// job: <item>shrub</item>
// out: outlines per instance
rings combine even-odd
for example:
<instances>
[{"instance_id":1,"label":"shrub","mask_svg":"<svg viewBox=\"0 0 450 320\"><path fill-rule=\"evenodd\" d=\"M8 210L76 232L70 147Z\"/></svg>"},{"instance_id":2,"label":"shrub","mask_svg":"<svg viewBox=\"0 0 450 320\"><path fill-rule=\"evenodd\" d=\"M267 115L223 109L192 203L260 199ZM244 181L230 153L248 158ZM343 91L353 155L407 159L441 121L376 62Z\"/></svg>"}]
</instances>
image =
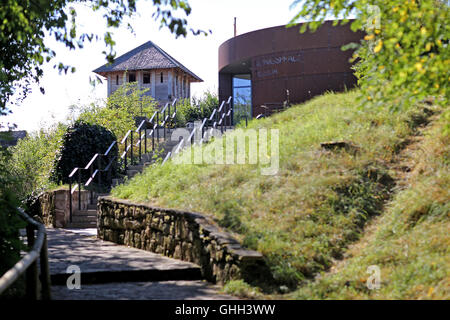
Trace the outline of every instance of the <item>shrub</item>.
<instances>
[{"instance_id":1,"label":"shrub","mask_svg":"<svg viewBox=\"0 0 450 320\"><path fill-rule=\"evenodd\" d=\"M198 98L198 99L194 97L193 100L193 105L194 105L198 106L201 111L201 119L208 117L209 117L214 109L215 108L219 106L219 100L217 94L213 93L209 91L205 91L207 92L204 92L202 97Z\"/></svg>"},{"instance_id":2,"label":"shrub","mask_svg":"<svg viewBox=\"0 0 450 320\"><path fill-rule=\"evenodd\" d=\"M48 189L52 187L52 183L50 179L53 169L53 164L56 152L60 147L64 133L66 132L67 126L62 124L58 124L47 129L41 129L40 131L31 133L25 138L18 141L17 145L11 148L11 156L7 164L10 171L16 178L15 193L20 200L24 200L28 196L33 193L38 193L42 190Z\"/></svg>"},{"instance_id":3,"label":"shrub","mask_svg":"<svg viewBox=\"0 0 450 320\"><path fill-rule=\"evenodd\" d=\"M184 127L189 122L194 122L202 119L202 113L200 109L196 106L191 104L189 100L185 99L180 102L177 105L176 126L180 127Z\"/></svg>"},{"instance_id":4,"label":"shrub","mask_svg":"<svg viewBox=\"0 0 450 320\"><path fill-rule=\"evenodd\" d=\"M209 118L215 108L219 107L219 101L217 95L210 92L211 91L205 91L202 97L198 98L194 97L192 103L187 99L181 100L177 105L177 115L176 120L179 127L185 126L189 122L201 121L205 118Z\"/></svg>"},{"instance_id":5,"label":"shrub","mask_svg":"<svg viewBox=\"0 0 450 320\"><path fill-rule=\"evenodd\" d=\"M16 208L19 206L19 201L15 194L15 188L17 181L8 169L8 162L10 161L11 153L0 147L0 277L20 259L20 250L25 248L19 237L19 229L24 227L24 223L17 214Z\"/></svg>"},{"instance_id":6,"label":"shrub","mask_svg":"<svg viewBox=\"0 0 450 320\"><path fill-rule=\"evenodd\" d=\"M97 153L103 153L108 149L112 142L116 141L116 136L109 130L101 126L88 124L78 120L72 127L68 128L64 136L61 147L58 151L54 164L54 170L52 178L55 182L62 183L69 183L69 175L75 167L85 167L91 159ZM117 169L118 148L116 144L110 153L110 159L115 156L116 160L112 167L112 177L114 176ZM109 160L101 157L101 166L102 170L108 164ZM82 178L85 182L89 177L90 173L86 171L82 171ZM111 183L105 179L101 179L106 183Z\"/></svg>"},{"instance_id":7,"label":"shrub","mask_svg":"<svg viewBox=\"0 0 450 320\"><path fill-rule=\"evenodd\" d=\"M136 83L126 83L120 87L109 97L105 105L101 105L101 103L95 102L85 106L73 106L71 121L82 121L88 124L102 126L110 130L120 139L129 131L137 128L136 123L139 118L144 117L150 118L156 109L158 103L150 96L146 95L147 89L139 89Z\"/></svg>"}]
</instances>

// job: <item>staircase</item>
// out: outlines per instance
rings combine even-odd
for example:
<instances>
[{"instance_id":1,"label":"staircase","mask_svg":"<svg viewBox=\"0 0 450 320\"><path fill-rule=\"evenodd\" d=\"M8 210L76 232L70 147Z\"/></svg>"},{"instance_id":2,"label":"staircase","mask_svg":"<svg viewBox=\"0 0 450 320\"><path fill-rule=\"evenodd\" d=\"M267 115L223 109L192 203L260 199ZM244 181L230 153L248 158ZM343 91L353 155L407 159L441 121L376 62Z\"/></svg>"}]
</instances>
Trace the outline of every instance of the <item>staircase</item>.
<instances>
[{"instance_id":1,"label":"staircase","mask_svg":"<svg viewBox=\"0 0 450 320\"><path fill-rule=\"evenodd\" d=\"M178 141L172 141L169 139L159 146L156 152L152 152L142 155L139 163L127 167L126 175L120 175L119 178L112 179L112 188L125 182L126 179L131 179L136 175L143 172L145 168L153 164L158 159L164 160L166 157L179 143ZM109 194L94 194L93 204L89 204L86 209L79 210L74 206L72 214L72 222L67 224L66 228L73 229L97 228L97 199L101 196L108 196ZM227 126L224 131L234 130L232 129L235 127ZM167 134L170 136L172 130L168 130Z\"/></svg>"},{"instance_id":2,"label":"staircase","mask_svg":"<svg viewBox=\"0 0 450 320\"><path fill-rule=\"evenodd\" d=\"M104 154L99 153L95 154L89 163L84 167L76 167L69 176L70 197L78 184L72 189L73 180L80 177L81 171L85 171L90 170L91 175L89 179L85 184L86 187L93 181L97 173L100 180L100 172L110 172L112 163L117 158L109 159L110 163L103 168L94 171L94 164L98 162L103 157L108 157L114 145L119 144L124 145L124 151L121 157L125 163L126 172L116 178L112 179L112 187L119 185L132 178L136 175L143 172L146 167L153 164L158 159L162 159L164 163L169 158L174 155L173 151L176 146L184 147L190 139L196 140L197 134L201 132L202 142L208 129L214 128L223 132L233 130L234 126L226 125L232 122L232 117L231 96L227 102L223 101L221 105L214 110L209 118L204 118L200 127L193 127L187 128L190 132L190 136L183 139L182 143L170 139L174 129L169 128L169 124L176 120L176 99L172 104L172 111L169 103L161 110L157 110L150 119L144 119L135 131L129 130L121 141L114 141ZM93 193L92 203L81 210L70 205L71 215L71 222L67 224L66 228L97 228L97 200L99 196L105 196L109 194L97 194ZM155 133L158 141L163 136L165 141L157 146L155 152L146 153L142 153L142 144L145 140L144 149L147 142L147 130L151 130L150 137L155 140ZM139 146L139 155L133 155L133 148ZM137 144L133 137L133 132L139 133ZM126 162L131 159L133 163ZM150 128L146 127L150 124Z\"/></svg>"},{"instance_id":3,"label":"staircase","mask_svg":"<svg viewBox=\"0 0 450 320\"><path fill-rule=\"evenodd\" d=\"M130 179L139 173L143 172L144 168L154 163L156 160L155 153L161 159L165 159L166 155L180 142L168 140L158 148L158 152L150 152L141 156L141 161L137 164L128 166L126 174L112 180L112 185L113 187L118 185L124 183L125 179ZM66 228L71 229L78 229L97 228L97 199L101 196L107 196L110 194L98 194L94 193L93 204L86 205L88 207L79 211L75 204L73 208L72 217L72 222L67 223Z\"/></svg>"},{"instance_id":4,"label":"staircase","mask_svg":"<svg viewBox=\"0 0 450 320\"><path fill-rule=\"evenodd\" d=\"M97 200L95 200L95 204L89 204L87 209L81 210L75 209L72 214L72 222L69 222L66 226L66 228L71 229L78 229L97 228L97 203L96 205Z\"/></svg>"},{"instance_id":5,"label":"staircase","mask_svg":"<svg viewBox=\"0 0 450 320\"><path fill-rule=\"evenodd\" d=\"M146 167L151 165L157 160L155 159L160 159L164 160L169 152L171 152L175 146L180 142L168 140L159 146L155 152L150 152L141 156L141 161L136 164L128 166L126 174L112 180L112 186L114 187L123 183L124 183L125 179L131 179L136 175L143 172Z\"/></svg>"}]
</instances>

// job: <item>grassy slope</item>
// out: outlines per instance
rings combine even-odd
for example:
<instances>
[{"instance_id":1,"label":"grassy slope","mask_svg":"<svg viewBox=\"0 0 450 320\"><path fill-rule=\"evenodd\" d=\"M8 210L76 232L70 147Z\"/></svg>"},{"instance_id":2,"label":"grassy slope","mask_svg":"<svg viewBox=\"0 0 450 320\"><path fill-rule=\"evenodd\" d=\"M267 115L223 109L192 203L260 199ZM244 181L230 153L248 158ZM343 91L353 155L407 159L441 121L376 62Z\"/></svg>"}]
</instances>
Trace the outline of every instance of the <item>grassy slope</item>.
<instances>
[{"instance_id":1,"label":"grassy slope","mask_svg":"<svg viewBox=\"0 0 450 320\"><path fill-rule=\"evenodd\" d=\"M444 123L443 118L426 131L424 139L418 142L415 148L405 150L405 155L412 170L402 189L393 198L387 206L385 212L370 229L366 236L347 253L348 257L331 272L323 274L319 280L299 289L292 297L297 298L365 299L369 298L384 299L450 299L450 238L448 234L450 227L450 177L449 172L450 138L442 136L442 127ZM367 268L372 265L378 265L381 271L381 289L372 291L367 289L365 284L368 276Z\"/></svg>"},{"instance_id":2,"label":"grassy slope","mask_svg":"<svg viewBox=\"0 0 450 320\"><path fill-rule=\"evenodd\" d=\"M192 210L209 214L222 226L233 233L248 247L262 252L266 257L279 284L295 287L300 282L331 266L335 258L340 258L349 244L359 238L364 224L370 217L380 213L392 186L388 173L389 164L409 136L414 134L416 121L411 121L411 114L394 115L381 112L373 113L360 111L356 106L356 92L341 94L327 94L268 119L253 121L249 124L250 128L275 128L280 130L280 170L276 176L262 176L257 165L176 165L170 162L165 165L148 169L141 175L114 189L113 196L149 202L156 205ZM349 140L361 148L357 155L343 151L337 152L323 151L320 146L321 142L340 139ZM415 119L421 120L424 116L417 113Z\"/></svg>"}]
</instances>

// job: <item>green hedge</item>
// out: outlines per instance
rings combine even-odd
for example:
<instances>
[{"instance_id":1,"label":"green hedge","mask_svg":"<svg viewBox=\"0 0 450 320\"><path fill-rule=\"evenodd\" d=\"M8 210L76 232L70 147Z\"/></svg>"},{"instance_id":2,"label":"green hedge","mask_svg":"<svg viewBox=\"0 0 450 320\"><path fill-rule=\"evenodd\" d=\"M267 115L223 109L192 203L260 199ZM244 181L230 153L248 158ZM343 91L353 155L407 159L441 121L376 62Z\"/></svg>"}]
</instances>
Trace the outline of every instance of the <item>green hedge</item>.
<instances>
[{"instance_id":1,"label":"green hedge","mask_svg":"<svg viewBox=\"0 0 450 320\"><path fill-rule=\"evenodd\" d=\"M72 127L68 128L63 138L62 145L58 151L54 164L54 170L51 178L58 183L69 183L69 175L75 167L85 167L96 153L104 154L112 142L116 141L116 136L109 130L101 126L88 124L78 120ZM105 168L111 158L115 157L116 159L112 166L112 178L116 174L117 168L118 148L116 144L111 151L108 159L101 157L101 169ZM90 171L82 171L82 181L85 182L90 176ZM112 183L106 179L106 175L102 175L102 182L106 184ZM94 168L98 168L96 163Z\"/></svg>"}]
</instances>

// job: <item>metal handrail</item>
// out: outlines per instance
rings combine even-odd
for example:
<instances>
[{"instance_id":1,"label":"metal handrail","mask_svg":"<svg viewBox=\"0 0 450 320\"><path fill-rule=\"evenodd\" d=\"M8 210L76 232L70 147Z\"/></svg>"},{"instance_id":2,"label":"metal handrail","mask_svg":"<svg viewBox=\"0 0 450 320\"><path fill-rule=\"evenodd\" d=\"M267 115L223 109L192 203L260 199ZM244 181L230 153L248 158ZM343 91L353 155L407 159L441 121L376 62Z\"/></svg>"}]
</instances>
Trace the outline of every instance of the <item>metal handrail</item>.
<instances>
[{"instance_id":1,"label":"metal handrail","mask_svg":"<svg viewBox=\"0 0 450 320\"><path fill-rule=\"evenodd\" d=\"M170 120L176 121L176 105L177 99L175 99L170 106L168 102L163 109L155 111L150 119L144 119L140 124L136 130L128 130L125 135L119 143L119 144L124 145L124 151L120 157L120 158L124 160L124 170L126 173L128 166L128 154L130 151L130 162L132 166L134 163L133 146L139 147L139 160L142 160L142 142L145 141L144 148L146 154L147 152L147 126L145 126L145 133L141 134L145 123L149 123L153 125L153 129L151 129L149 137L152 137L152 149L154 152L155 144L155 132L159 141L159 128L164 127L164 139L166 135L165 129L168 122ZM81 210L81 171L91 170L91 173L84 186L88 187L97 175L100 183L101 179L101 172L109 172L113 162L116 158L111 159L104 169L100 168L101 158L103 157L107 157L112 149L118 143L114 141L104 154L98 153L94 155L85 167L76 167L69 175L69 192L70 222L72 222L72 196L78 186L79 195L78 200L78 209ZM78 172L78 182L72 189L72 179ZM139 133L139 137L136 144L133 143L133 132ZM95 160L98 160L98 167L94 172L93 167ZM159 125L159 115L162 114L163 123ZM171 105L174 109L172 116L170 116L170 109ZM164 114L169 107L169 115ZM91 203L93 199L93 193L91 190Z\"/></svg>"},{"instance_id":2,"label":"metal handrail","mask_svg":"<svg viewBox=\"0 0 450 320\"><path fill-rule=\"evenodd\" d=\"M101 181L101 177L100 172L104 171L99 169L93 171L93 165L96 159L99 163L102 157L107 157L114 146L118 142L113 141L104 154L96 153L91 159L87 165L83 168L79 167L74 168L72 172L68 175L69 181L69 191L70 189L69 198L69 218L72 223L72 215L73 211L72 204L72 195L75 191L77 187L79 192L78 203L79 210L81 210L81 171L91 170L91 174L86 183L85 184L86 187L88 187L98 173L99 180L99 185ZM72 178L78 171L78 183L72 189ZM91 200L92 202L93 194L91 190ZM111 161L107 168L109 168L112 161Z\"/></svg>"},{"instance_id":3,"label":"metal handrail","mask_svg":"<svg viewBox=\"0 0 450 320\"><path fill-rule=\"evenodd\" d=\"M17 208L18 213L27 223L27 237L28 245L32 247L30 251L19 261L0 278L0 295L19 278L25 271L27 274L26 283L27 281L26 291L27 297L31 299L37 300L38 296L38 282L39 280L37 266L37 261L40 257L41 285L41 298L44 300L50 300L51 298L49 265L48 262L47 239L46 232L44 225L36 221L26 214L21 208ZM34 237L34 230L38 230L36 240Z\"/></svg>"},{"instance_id":4,"label":"metal handrail","mask_svg":"<svg viewBox=\"0 0 450 320\"><path fill-rule=\"evenodd\" d=\"M124 150L120 158L124 160L124 172L127 172L128 164L128 154L130 151L130 164L134 165L134 160L133 147L139 147L139 160L142 161L142 142L144 142L144 152L147 153L147 138L151 136L152 142L152 151L155 151L155 134L159 144L160 134L159 129L164 129L163 136L165 142L166 138L166 130L168 126L172 121L176 121L177 112L176 108L177 98L172 103L168 103L160 110L155 111L150 119L143 119L136 130L129 130L122 139L119 144L125 145ZM209 118L204 118L201 126L199 129L201 133L201 138L200 143L203 143L208 132L208 121L212 123L210 127L215 128L220 124L222 133L228 122L232 126L232 104L231 106L232 97L230 96L226 102L222 101L221 105L213 110ZM75 168L69 176L70 202L70 221L72 221L72 195L77 186L72 189L70 180L78 171L78 188L81 195L81 170L91 170L91 175L85 185L88 186L96 176L101 177L101 172L105 172L109 170L114 159L113 158L104 169L100 169L100 158L108 154L116 142L114 142L108 149L105 154L96 154L91 160L85 168ZM99 168L93 171L92 166L97 158L99 159ZM166 156L162 163L164 164L175 153L169 152ZM138 141L134 144L133 137L134 132L139 134ZM147 123L154 125L149 134L146 133L148 129ZM79 210L81 210L81 196L78 196ZM195 130L191 134L189 138L191 141ZM182 141L176 151L184 144ZM174 112L171 115L171 107L173 107Z\"/></svg>"},{"instance_id":5,"label":"metal handrail","mask_svg":"<svg viewBox=\"0 0 450 320\"><path fill-rule=\"evenodd\" d=\"M224 127L226 127L228 122L232 125L232 121L231 117L232 113L232 108L231 103L232 97L230 96L227 101L223 101L218 108L214 108L210 116L203 119L202 123L198 129L201 135L200 140L201 145L205 140L210 135L208 128L208 122L212 123L210 126L210 130L214 129L219 125L223 134L224 130ZM169 152L162 163L163 164L173 155L179 154L181 148L186 144L183 137L180 143L176 147L173 153ZM193 145L192 141L197 128L194 128L189 137L187 141L191 141L191 145Z\"/></svg>"},{"instance_id":6,"label":"metal handrail","mask_svg":"<svg viewBox=\"0 0 450 320\"><path fill-rule=\"evenodd\" d=\"M125 142L130 134L131 134L132 130L129 130L123 138L120 143L121 144L125 143Z\"/></svg>"}]
</instances>

